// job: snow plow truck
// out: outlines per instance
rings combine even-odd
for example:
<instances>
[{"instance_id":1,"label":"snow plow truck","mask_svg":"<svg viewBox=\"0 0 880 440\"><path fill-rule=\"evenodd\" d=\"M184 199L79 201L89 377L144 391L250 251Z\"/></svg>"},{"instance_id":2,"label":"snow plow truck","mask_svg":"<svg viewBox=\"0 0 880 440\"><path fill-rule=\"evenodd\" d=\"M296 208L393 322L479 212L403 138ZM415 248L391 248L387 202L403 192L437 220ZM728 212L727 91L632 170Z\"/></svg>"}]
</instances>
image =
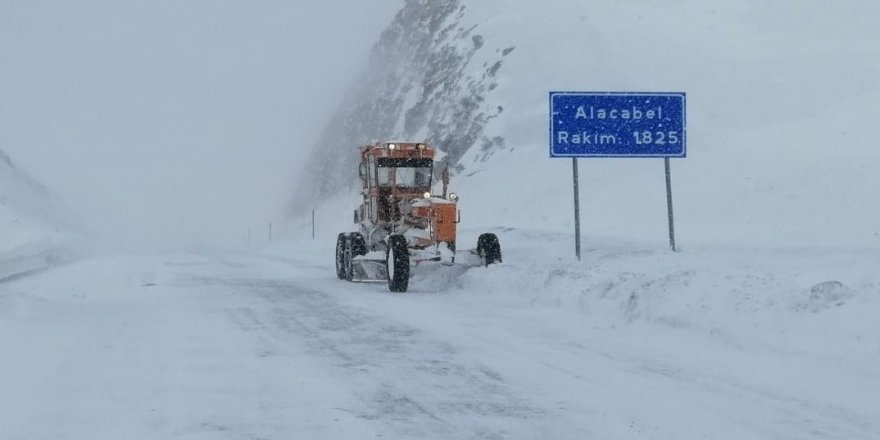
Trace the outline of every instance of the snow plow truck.
<instances>
[{"instance_id":1,"label":"snow plow truck","mask_svg":"<svg viewBox=\"0 0 880 440\"><path fill-rule=\"evenodd\" d=\"M418 142L386 142L361 147L359 168L362 202L354 212L354 221L358 231L338 234L335 256L338 279L357 282L386 282L391 292L407 292L412 269L425 264L467 264L488 266L502 261L500 244L496 234L486 233L479 235L476 249L462 252L457 250L456 232L460 217L457 194L447 192L449 180L447 168L442 173L442 194L431 193L434 180L435 150L430 145Z\"/></svg>"}]
</instances>

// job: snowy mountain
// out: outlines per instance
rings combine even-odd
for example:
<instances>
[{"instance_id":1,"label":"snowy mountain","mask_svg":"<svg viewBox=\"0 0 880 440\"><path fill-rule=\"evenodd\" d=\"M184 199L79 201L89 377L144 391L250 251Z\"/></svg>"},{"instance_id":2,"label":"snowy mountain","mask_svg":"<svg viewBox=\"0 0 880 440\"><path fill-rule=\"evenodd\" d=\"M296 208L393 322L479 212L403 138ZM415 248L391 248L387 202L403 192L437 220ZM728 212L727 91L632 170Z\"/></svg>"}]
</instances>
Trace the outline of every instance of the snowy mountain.
<instances>
[{"instance_id":1,"label":"snowy mountain","mask_svg":"<svg viewBox=\"0 0 880 440\"><path fill-rule=\"evenodd\" d=\"M294 200L294 209L310 205L315 201L353 186L349 177L356 168L356 156L352 154L353 148L378 140L397 139L425 139L443 152L450 163L457 164L463 155L474 146L486 151L504 147L504 137L489 137L484 134L485 127L503 113L503 108L492 104L488 98L498 85L498 75L505 59L516 47L483 37L479 24L469 24L467 7L458 0L423 1L407 0L373 48L367 69L361 73L351 86L348 94L326 126L309 161L317 165L302 178L303 186L310 189Z\"/></svg>"},{"instance_id":2,"label":"snowy mountain","mask_svg":"<svg viewBox=\"0 0 880 440\"><path fill-rule=\"evenodd\" d=\"M880 231L875 220L880 213L869 189L880 187L880 173L872 172L880 154L873 144L871 109L880 97L876 43L878 36L870 18L880 14L876 1L852 0L835 5L813 0L793 11L784 3L770 5L758 0L710 4L689 1L659 4L644 1L619 3L552 0L533 7L510 1L484 2L460 1L423 2L408 0L374 47L369 69L359 77L313 151L314 172L305 174L297 208L310 207L341 188L352 189L357 146L377 139L404 138L425 139L447 152L457 171L455 179L469 213L489 204L496 218L470 217L486 225L571 229L571 161L548 158L548 92L554 90L623 91L679 91L688 93L688 159L673 161L673 187L679 234L684 247L698 244L860 247L880 247ZM580 162L585 233L591 235L663 242L665 235L666 204L661 160L592 159Z\"/></svg>"},{"instance_id":3,"label":"snowy mountain","mask_svg":"<svg viewBox=\"0 0 880 440\"><path fill-rule=\"evenodd\" d=\"M71 245L73 238L83 233L83 228L71 215L60 200L40 184L16 167L12 161L4 152L0 151L0 231L0 277L9 275L23 269L29 269L66 258L72 251Z\"/></svg>"}]
</instances>

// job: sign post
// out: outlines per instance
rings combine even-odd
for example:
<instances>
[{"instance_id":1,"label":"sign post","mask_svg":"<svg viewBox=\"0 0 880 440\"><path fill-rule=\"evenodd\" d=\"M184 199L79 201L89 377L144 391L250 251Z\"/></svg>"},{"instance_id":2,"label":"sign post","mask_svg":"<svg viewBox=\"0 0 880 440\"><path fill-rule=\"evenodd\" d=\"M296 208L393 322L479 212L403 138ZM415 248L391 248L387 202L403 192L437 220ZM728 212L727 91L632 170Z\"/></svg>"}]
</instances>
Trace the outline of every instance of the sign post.
<instances>
[{"instance_id":1,"label":"sign post","mask_svg":"<svg viewBox=\"0 0 880 440\"><path fill-rule=\"evenodd\" d=\"M575 202L576 255L580 260L580 220L578 186L577 158L664 158L666 181L669 234L671 249L676 252L669 158L686 158L686 94L681 93L582 92L550 92L550 158L572 158Z\"/></svg>"},{"instance_id":2,"label":"sign post","mask_svg":"<svg viewBox=\"0 0 880 440\"><path fill-rule=\"evenodd\" d=\"M580 222L579 184L579 182L577 158L572 158L573 174L574 204L575 237L575 248L577 259L581 261L581 245Z\"/></svg>"},{"instance_id":3,"label":"sign post","mask_svg":"<svg viewBox=\"0 0 880 440\"><path fill-rule=\"evenodd\" d=\"M676 253L675 235L674 232L674 221L672 195L671 177L669 157L664 158L666 183L667 199L668 217L669 239L671 250Z\"/></svg>"}]
</instances>

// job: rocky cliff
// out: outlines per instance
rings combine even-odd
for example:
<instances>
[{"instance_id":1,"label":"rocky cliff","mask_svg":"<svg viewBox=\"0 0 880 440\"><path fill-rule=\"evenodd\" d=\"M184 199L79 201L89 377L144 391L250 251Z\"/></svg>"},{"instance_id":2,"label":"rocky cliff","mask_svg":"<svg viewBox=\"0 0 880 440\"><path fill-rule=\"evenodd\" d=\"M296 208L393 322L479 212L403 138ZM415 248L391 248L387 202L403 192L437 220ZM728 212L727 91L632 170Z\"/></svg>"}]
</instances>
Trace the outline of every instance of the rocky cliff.
<instances>
[{"instance_id":1,"label":"rocky cliff","mask_svg":"<svg viewBox=\"0 0 880 440\"><path fill-rule=\"evenodd\" d=\"M459 0L406 0L405 4L373 47L367 69L357 78L343 102L328 123L313 150L309 163L315 164L304 178L294 208L308 206L316 200L352 188L356 174L357 147L374 141L396 139L425 140L441 151L445 161L455 168L461 169L460 159L470 148L477 147L488 151L504 147L504 138L484 136L484 129L489 121L503 112L503 108L491 104L490 95L497 85L495 80L504 60L515 48L486 40L476 24L466 24L467 8Z\"/></svg>"}]
</instances>

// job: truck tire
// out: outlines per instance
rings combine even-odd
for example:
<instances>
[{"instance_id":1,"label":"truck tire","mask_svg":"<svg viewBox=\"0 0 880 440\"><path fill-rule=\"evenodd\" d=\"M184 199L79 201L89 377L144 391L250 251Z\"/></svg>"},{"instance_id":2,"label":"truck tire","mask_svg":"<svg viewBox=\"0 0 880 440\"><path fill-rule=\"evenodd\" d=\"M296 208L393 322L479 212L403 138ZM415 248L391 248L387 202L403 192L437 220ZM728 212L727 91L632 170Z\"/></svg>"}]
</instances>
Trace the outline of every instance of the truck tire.
<instances>
[{"instance_id":1,"label":"truck tire","mask_svg":"<svg viewBox=\"0 0 880 440\"><path fill-rule=\"evenodd\" d=\"M343 233L340 233L337 238L335 259L336 265L336 272L338 279L344 279L345 275L344 268L344 251L346 244L347 238L347 234Z\"/></svg>"},{"instance_id":2,"label":"truck tire","mask_svg":"<svg viewBox=\"0 0 880 440\"><path fill-rule=\"evenodd\" d=\"M349 241L351 242L352 252L352 256L362 256L367 254L367 248L365 240L362 234L358 232L354 232L349 234Z\"/></svg>"},{"instance_id":3,"label":"truck tire","mask_svg":"<svg viewBox=\"0 0 880 440\"><path fill-rule=\"evenodd\" d=\"M499 241L496 235L492 233L484 233L478 237L477 252L481 259L481 265L486 266L493 264L502 262L502 255Z\"/></svg>"},{"instance_id":4,"label":"truck tire","mask_svg":"<svg viewBox=\"0 0 880 440\"><path fill-rule=\"evenodd\" d=\"M393 235L388 237L388 244L386 254L386 261L388 280L388 287L391 292L406 292L408 288L408 284L410 272L409 250L405 237L398 235Z\"/></svg>"},{"instance_id":5,"label":"truck tire","mask_svg":"<svg viewBox=\"0 0 880 440\"><path fill-rule=\"evenodd\" d=\"M352 234L347 234L343 250L343 277L345 280L350 282L353 281L353 241Z\"/></svg>"}]
</instances>

